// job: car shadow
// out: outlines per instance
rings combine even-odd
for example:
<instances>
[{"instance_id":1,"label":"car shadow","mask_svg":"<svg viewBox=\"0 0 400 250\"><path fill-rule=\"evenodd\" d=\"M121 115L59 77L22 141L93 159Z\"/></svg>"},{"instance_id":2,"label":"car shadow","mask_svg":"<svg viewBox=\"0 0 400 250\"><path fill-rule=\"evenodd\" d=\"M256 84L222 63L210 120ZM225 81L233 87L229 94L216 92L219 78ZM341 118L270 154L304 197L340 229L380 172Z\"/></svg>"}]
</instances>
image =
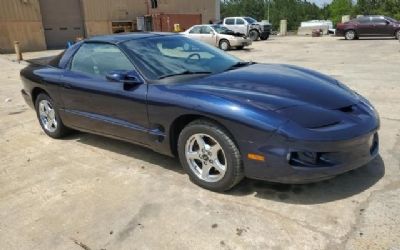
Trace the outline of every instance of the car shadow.
<instances>
[{"instance_id":1,"label":"car shadow","mask_svg":"<svg viewBox=\"0 0 400 250\"><path fill-rule=\"evenodd\" d=\"M160 154L145 147L122 141L93 134L86 133L77 131L67 137L63 138L66 140L73 140L83 144L102 149L113 152L118 154L123 155L163 167L164 169L171 170L183 175L186 173L181 166L179 160L176 158L174 158Z\"/></svg>"},{"instance_id":2,"label":"car shadow","mask_svg":"<svg viewBox=\"0 0 400 250\"><path fill-rule=\"evenodd\" d=\"M359 168L338 176L332 179L310 184L298 184L294 185L274 183L264 181L245 179L232 189L224 194L235 196L246 196L253 195L258 198L294 204L316 204L329 202L350 197L359 193L369 188L379 181L385 175L385 165L383 160L379 155L375 159L366 165ZM130 143L101 136L80 132L77 132L65 138L65 140L73 140L83 144L102 149L144 161L161 167L167 170L174 171L185 176L185 172L181 166L178 159L166 156L153 151L147 148Z\"/></svg>"},{"instance_id":3,"label":"car shadow","mask_svg":"<svg viewBox=\"0 0 400 250\"><path fill-rule=\"evenodd\" d=\"M389 37L359 37L361 38L354 40L350 40L353 41L361 41L365 40L363 41L374 40L395 40L393 41L397 40L396 38L392 37L393 38ZM343 38L339 38L336 40L343 41L350 41Z\"/></svg>"},{"instance_id":4,"label":"car shadow","mask_svg":"<svg viewBox=\"0 0 400 250\"><path fill-rule=\"evenodd\" d=\"M273 183L263 181L246 179L241 183L227 193L234 196L244 196L252 194L259 198L294 204L315 204L324 203L347 198L362 192L377 183L385 174L385 165L383 160L379 155L371 162L357 169L348 172L331 179L319 182L307 184L298 184L294 185Z\"/></svg>"}]
</instances>

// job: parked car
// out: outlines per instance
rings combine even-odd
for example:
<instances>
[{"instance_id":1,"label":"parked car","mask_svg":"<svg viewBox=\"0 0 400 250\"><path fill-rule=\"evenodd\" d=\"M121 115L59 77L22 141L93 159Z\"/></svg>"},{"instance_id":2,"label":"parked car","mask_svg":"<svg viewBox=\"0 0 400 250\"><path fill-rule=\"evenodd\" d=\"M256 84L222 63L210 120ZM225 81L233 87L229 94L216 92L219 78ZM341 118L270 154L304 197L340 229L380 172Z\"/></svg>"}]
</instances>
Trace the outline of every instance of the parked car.
<instances>
[{"instance_id":1,"label":"parked car","mask_svg":"<svg viewBox=\"0 0 400 250\"><path fill-rule=\"evenodd\" d=\"M226 17L228 18L224 18L222 24L229 29L235 32L241 33L244 34L249 37L253 41L255 41L259 39L263 40L267 40L269 37L271 33L271 24L270 24L266 22L258 22L254 19L250 17Z\"/></svg>"},{"instance_id":2,"label":"parked car","mask_svg":"<svg viewBox=\"0 0 400 250\"><path fill-rule=\"evenodd\" d=\"M77 43L46 65L31 64L21 71L23 86L22 94L28 104L36 110L39 123L45 133L52 138L60 138L66 135L70 128L115 138L143 145L163 154L179 157L181 163L193 182L205 188L215 191L228 190L245 177L285 183L301 183L323 180L359 167L371 161L378 153L378 136L379 120L377 112L366 99L333 78L308 69L287 65L261 64L242 61L216 48L178 34L152 33L137 33L95 37Z\"/></svg>"},{"instance_id":3,"label":"parked car","mask_svg":"<svg viewBox=\"0 0 400 250\"><path fill-rule=\"evenodd\" d=\"M243 49L243 48L252 44L252 40L248 38L244 35L239 33L234 32L221 25L196 25L183 32L185 36L208 43L214 46L218 47L223 50L228 50L233 47L239 49Z\"/></svg>"},{"instance_id":4,"label":"parked car","mask_svg":"<svg viewBox=\"0 0 400 250\"><path fill-rule=\"evenodd\" d=\"M363 16L344 23L337 24L336 33L337 36L344 36L346 40L350 40L357 39L360 37L396 37L398 40L400 37L400 22L392 18L385 16Z\"/></svg>"}]
</instances>

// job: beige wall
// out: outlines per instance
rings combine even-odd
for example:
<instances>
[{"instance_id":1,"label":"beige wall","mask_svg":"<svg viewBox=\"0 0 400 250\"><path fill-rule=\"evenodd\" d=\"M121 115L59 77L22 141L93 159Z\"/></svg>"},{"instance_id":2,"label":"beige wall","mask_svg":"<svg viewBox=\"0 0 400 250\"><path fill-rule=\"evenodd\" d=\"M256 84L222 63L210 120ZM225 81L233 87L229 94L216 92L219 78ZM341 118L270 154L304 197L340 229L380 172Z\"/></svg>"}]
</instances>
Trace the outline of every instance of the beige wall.
<instances>
[{"instance_id":1,"label":"beige wall","mask_svg":"<svg viewBox=\"0 0 400 250\"><path fill-rule=\"evenodd\" d=\"M211 20L219 19L219 15L216 11L217 2L219 7L219 0L158 0L158 9L150 9L150 13L157 13L180 14L202 14L202 19L203 23L207 23ZM218 13L219 9L218 7Z\"/></svg>"},{"instance_id":2,"label":"beige wall","mask_svg":"<svg viewBox=\"0 0 400 250\"><path fill-rule=\"evenodd\" d=\"M46 49L46 45L40 9L39 0L0 0L0 53L6 53L13 52L13 42L19 40L23 51L29 51L42 50ZM123 20L136 21L136 17L146 15L148 10L146 0L81 0L83 16L84 15L86 35L89 36L111 33L111 21L121 21ZM203 23L219 18L219 0L158 0L158 9L152 9L149 7L150 14L154 13L177 14L201 14ZM69 1L67 0L57 0L60 1Z\"/></svg>"},{"instance_id":3,"label":"beige wall","mask_svg":"<svg viewBox=\"0 0 400 250\"><path fill-rule=\"evenodd\" d=\"M38 0L26 0L25 4L23 0L0 0L0 53L9 53L13 52L13 41L20 41L22 51L29 51L46 49L46 44L43 29L39 4Z\"/></svg>"},{"instance_id":4,"label":"beige wall","mask_svg":"<svg viewBox=\"0 0 400 250\"><path fill-rule=\"evenodd\" d=\"M118 21L125 20L136 21L136 17L155 13L178 14L202 14L202 22L207 24L209 20L219 19L219 0L158 0L158 9L151 9L150 0L148 0L149 4L149 8L147 7L146 0L81 0L82 2L87 36L111 33L111 21Z\"/></svg>"}]
</instances>

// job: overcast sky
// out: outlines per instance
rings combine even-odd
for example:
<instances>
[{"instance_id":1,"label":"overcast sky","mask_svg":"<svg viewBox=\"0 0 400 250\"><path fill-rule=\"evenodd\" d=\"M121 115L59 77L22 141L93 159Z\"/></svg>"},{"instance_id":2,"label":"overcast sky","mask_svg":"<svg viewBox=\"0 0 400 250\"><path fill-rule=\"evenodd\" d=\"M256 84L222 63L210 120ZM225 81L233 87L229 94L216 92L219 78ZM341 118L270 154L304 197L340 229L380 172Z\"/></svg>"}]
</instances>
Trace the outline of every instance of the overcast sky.
<instances>
[{"instance_id":1,"label":"overcast sky","mask_svg":"<svg viewBox=\"0 0 400 250\"><path fill-rule=\"evenodd\" d=\"M324 6L322 5L327 4L331 2L333 0L309 0L307 1L313 2L320 6Z\"/></svg>"}]
</instances>

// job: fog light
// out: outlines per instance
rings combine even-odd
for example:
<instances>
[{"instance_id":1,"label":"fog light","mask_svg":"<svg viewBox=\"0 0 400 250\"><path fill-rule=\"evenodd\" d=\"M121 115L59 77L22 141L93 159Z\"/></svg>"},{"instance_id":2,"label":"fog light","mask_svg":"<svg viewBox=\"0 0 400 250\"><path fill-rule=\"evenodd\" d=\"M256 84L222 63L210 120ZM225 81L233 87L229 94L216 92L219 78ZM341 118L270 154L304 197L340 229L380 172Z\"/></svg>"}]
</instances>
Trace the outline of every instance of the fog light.
<instances>
[{"instance_id":1,"label":"fog light","mask_svg":"<svg viewBox=\"0 0 400 250\"><path fill-rule=\"evenodd\" d=\"M290 164L295 165L317 165L320 159L321 155L321 153L315 152L310 152L304 151L306 152L292 152L290 158Z\"/></svg>"}]
</instances>

